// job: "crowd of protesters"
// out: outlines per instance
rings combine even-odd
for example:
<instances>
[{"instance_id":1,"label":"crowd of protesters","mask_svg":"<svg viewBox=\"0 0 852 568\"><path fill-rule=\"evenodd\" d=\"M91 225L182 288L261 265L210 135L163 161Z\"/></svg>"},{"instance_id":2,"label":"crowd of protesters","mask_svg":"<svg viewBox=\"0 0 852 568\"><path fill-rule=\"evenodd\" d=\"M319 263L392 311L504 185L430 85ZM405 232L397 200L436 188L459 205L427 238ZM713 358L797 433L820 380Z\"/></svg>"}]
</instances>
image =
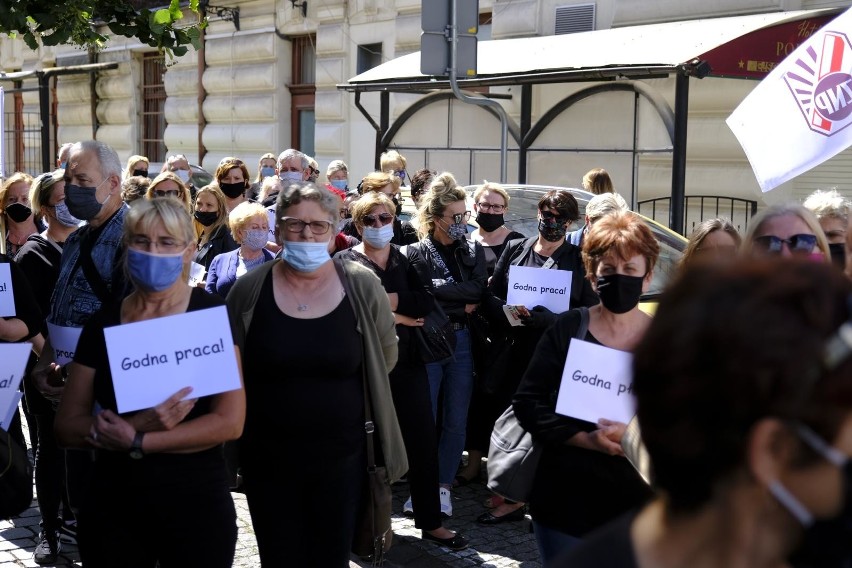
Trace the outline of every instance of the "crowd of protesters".
<instances>
[{"instance_id":1,"label":"crowd of protesters","mask_svg":"<svg viewBox=\"0 0 852 568\"><path fill-rule=\"evenodd\" d=\"M652 281L661 248L644 218L630 211L605 169L594 168L581 181L593 195L583 211L567 189L545 191L537 203L537 234L524 235L505 225L511 195L498 184L486 182L468 194L450 173L421 169L409 176L407 159L394 150L381 156L381 167L353 184L344 161L331 161L321 184L317 161L295 149L261 155L253 181L247 163L233 156L221 160L210 185L194 188L185 155L169 156L160 172L149 176L147 157L131 156L123 166L114 150L97 141L63 144L57 170L36 176L15 172L0 185L0 262L10 265L16 315L0 319L0 342L31 342L23 407L34 455L41 530L33 561L52 565L66 542L77 542L84 567L232 566L238 532L231 490L245 492L263 566L347 567L364 501L369 461L374 454L391 484L406 476L411 495L402 508L427 540L456 551L469 546L467 537L443 525L453 514L453 489L480 480L494 422L509 407L541 449L528 504L492 494L476 522L488 526L530 517L544 566L677 567L690 560L707 567L843 567L850 544L852 427L850 203L835 190L814 192L805 202L768 206L750 221L744 235L727 219L708 219L694 226L677 271L652 318L639 304ZM171 393L153 407L120 413L106 329L216 308L227 307L240 388L198 397L175 375ZM630 425L606 415L590 421L561 414L556 402L573 340L633 355L632 377L637 413ZM513 269L568 278L564 309L510 303ZM446 321L448 352L434 358L423 326L436 313ZM641 448L650 458L650 475L641 475L628 442L628 428L641 432ZM402 217L406 183L417 214L410 220ZM19 416L9 432L23 441Z\"/></svg>"}]
</instances>

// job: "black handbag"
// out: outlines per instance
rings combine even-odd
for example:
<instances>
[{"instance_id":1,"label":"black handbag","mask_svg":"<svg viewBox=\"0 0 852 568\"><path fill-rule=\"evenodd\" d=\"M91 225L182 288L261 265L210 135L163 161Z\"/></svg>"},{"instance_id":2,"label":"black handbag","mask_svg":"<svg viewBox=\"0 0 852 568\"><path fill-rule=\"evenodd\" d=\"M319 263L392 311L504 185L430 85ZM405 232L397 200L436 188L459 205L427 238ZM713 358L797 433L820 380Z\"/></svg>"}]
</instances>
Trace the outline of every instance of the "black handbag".
<instances>
[{"instance_id":1,"label":"black handbag","mask_svg":"<svg viewBox=\"0 0 852 568\"><path fill-rule=\"evenodd\" d=\"M423 326L412 328L418 340L418 349L421 361L426 364L440 361L451 357L454 353L456 346L455 331L452 324L440 305L436 302L432 311L425 317Z\"/></svg>"},{"instance_id":2,"label":"black handbag","mask_svg":"<svg viewBox=\"0 0 852 568\"><path fill-rule=\"evenodd\" d=\"M0 429L0 519L8 519L20 514L30 507L33 497L33 473L26 450L8 431Z\"/></svg>"}]
</instances>

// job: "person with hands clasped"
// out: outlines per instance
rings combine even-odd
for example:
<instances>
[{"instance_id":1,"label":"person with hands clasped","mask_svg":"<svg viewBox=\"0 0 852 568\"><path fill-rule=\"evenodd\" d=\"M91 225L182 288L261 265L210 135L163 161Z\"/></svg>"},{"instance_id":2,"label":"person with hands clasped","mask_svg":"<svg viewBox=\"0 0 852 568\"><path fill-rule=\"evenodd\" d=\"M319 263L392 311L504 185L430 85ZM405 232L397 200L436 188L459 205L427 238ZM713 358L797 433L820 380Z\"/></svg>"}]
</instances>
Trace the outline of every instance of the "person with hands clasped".
<instances>
[{"instance_id":1,"label":"person with hands clasped","mask_svg":"<svg viewBox=\"0 0 852 568\"><path fill-rule=\"evenodd\" d=\"M488 288L489 294L484 301L482 311L488 314L492 332L492 344L502 346L486 371L487 390L487 423L493 426L494 422L510 403L544 330L556 320L558 315L544 306L518 306L523 321L523 326L509 327L503 309L508 297L510 267L515 266L567 271L572 272L571 287L565 309L598 304L598 298L586 276L580 249L566 241L566 228L579 217L579 208L576 199L566 190L553 190L544 194L538 202L539 236L509 241L498 261ZM492 511L483 513L477 520L484 524L495 524L506 521L523 519L523 503L499 503L499 497L492 497L491 503L497 505ZM490 436L490 430L481 436Z\"/></svg>"},{"instance_id":2,"label":"person with hands clasped","mask_svg":"<svg viewBox=\"0 0 852 568\"><path fill-rule=\"evenodd\" d=\"M623 454L620 444L626 425L602 417L596 424L558 414L555 407L566 358L572 339L579 329L582 315L578 310L572 310L557 318L555 323L544 332L513 399L514 411L520 424L542 445L542 453L529 501L537 542L545 565L574 545L588 532L643 502L651 495L651 490ZM622 351L632 351L649 325L651 318L638 308L640 296L650 285L654 266L659 254L659 246L648 226L637 215L628 212L606 216L595 223L586 238L582 249L585 270L601 303L589 309L589 321L585 341Z\"/></svg>"},{"instance_id":3,"label":"person with hands clasped","mask_svg":"<svg viewBox=\"0 0 852 568\"><path fill-rule=\"evenodd\" d=\"M155 199L138 204L127 213L122 239L127 249L125 267L136 289L120 303L105 306L87 322L80 337L55 422L58 443L66 447L95 449L97 455L89 482L89 490L78 517L78 544L85 567L127 567L182 566L231 567L234 556L237 532L235 508L230 493L221 444L241 436L245 415L245 396L242 388L193 400L183 400L192 393L189 387L180 388L180 376L175 376L175 393L153 408L132 413L118 414L104 331L109 327L221 306L224 301L186 284L194 248L194 232L188 215L179 200Z\"/></svg>"}]
</instances>

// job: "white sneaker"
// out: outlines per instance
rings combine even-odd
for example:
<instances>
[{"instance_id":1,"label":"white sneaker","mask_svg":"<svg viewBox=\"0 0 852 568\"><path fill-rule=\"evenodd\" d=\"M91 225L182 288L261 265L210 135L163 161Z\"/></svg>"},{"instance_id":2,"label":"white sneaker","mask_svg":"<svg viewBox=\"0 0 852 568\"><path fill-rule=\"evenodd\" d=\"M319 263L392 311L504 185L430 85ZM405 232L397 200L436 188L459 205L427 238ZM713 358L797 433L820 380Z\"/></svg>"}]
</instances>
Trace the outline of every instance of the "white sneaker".
<instances>
[{"instance_id":1,"label":"white sneaker","mask_svg":"<svg viewBox=\"0 0 852 568\"><path fill-rule=\"evenodd\" d=\"M453 511L451 500L451 493L449 489L441 487L439 490L440 503L441 515L447 518L452 517Z\"/></svg>"},{"instance_id":2,"label":"white sneaker","mask_svg":"<svg viewBox=\"0 0 852 568\"><path fill-rule=\"evenodd\" d=\"M412 502L410 495L406 501L403 506L403 515L407 517L412 517L414 514Z\"/></svg>"}]
</instances>

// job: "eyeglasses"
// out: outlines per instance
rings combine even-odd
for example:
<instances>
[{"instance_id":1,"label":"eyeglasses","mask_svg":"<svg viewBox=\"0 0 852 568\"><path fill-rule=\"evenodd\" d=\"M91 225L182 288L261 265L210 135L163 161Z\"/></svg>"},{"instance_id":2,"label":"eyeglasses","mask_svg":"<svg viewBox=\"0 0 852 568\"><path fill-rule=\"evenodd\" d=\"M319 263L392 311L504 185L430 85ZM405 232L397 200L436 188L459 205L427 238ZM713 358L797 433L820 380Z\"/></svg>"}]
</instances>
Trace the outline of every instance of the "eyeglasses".
<instances>
[{"instance_id":1,"label":"eyeglasses","mask_svg":"<svg viewBox=\"0 0 852 568\"><path fill-rule=\"evenodd\" d=\"M812 253L817 241L817 236L810 234L796 234L787 239L782 239L773 235L767 235L754 238L755 248L767 254L774 255L782 254L783 245L787 244L789 250L792 254L801 255L807 255Z\"/></svg>"},{"instance_id":2,"label":"eyeglasses","mask_svg":"<svg viewBox=\"0 0 852 568\"><path fill-rule=\"evenodd\" d=\"M539 212L543 220L550 220L554 219L558 221L562 221L563 222L568 220L568 217L556 214L549 211L540 211Z\"/></svg>"},{"instance_id":3,"label":"eyeglasses","mask_svg":"<svg viewBox=\"0 0 852 568\"><path fill-rule=\"evenodd\" d=\"M464 223L466 224L469 220L471 216L471 211L465 211L467 212L451 215L454 224L459 224ZM446 215L444 215L443 218L446 218Z\"/></svg>"},{"instance_id":4,"label":"eyeglasses","mask_svg":"<svg viewBox=\"0 0 852 568\"><path fill-rule=\"evenodd\" d=\"M135 235L129 238L129 243L132 248L150 251L153 244L158 251L176 252L188 246L177 239L170 237L166 237L160 238L154 241L143 235Z\"/></svg>"},{"instance_id":5,"label":"eyeglasses","mask_svg":"<svg viewBox=\"0 0 852 568\"><path fill-rule=\"evenodd\" d=\"M397 170L393 172L393 173L402 180L404 180L406 176L406 174L405 170Z\"/></svg>"},{"instance_id":6,"label":"eyeglasses","mask_svg":"<svg viewBox=\"0 0 852 568\"><path fill-rule=\"evenodd\" d=\"M374 228L376 221L379 221L381 226L384 226L389 224L393 221L394 217L393 215L386 213L382 213L378 215L368 214L364 215L362 219L365 226L370 226Z\"/></svg>"},{"instance_id":7,"label":"eyeglasses","mask_svg":"<svg viewBox=\"0 0 852 568\"><path fill-rule=\"evenodd\" d=\"M164 197L179 197L181 193L177 190L159 190L156 189L152 192L154 196L159 198Z\"/></svg>"},{"instance_id":8,"label":"eyeglasses","mask_svg":"<svg viewBox=\"0 0 852 568\"><path fill-rule=\"evenodd\" d=\"M285 217L281 219L281 224L288 232L299 233L303 232L306 226L310 227L310 231L315 235L323 235L329 232L332 226L332 223L328 221L314 221L306 222L300 219L289 217Z\"/></svg>"},{"instance_id":9,"label":"eyeglasses","mask_svg":"<svg viewBox=\"0 0 852 568\"><path fill-rule=\"evenodd\" d=\"M499 204L493 204L486 202L480 202L476 204L480 210L485 211L491 211L497 214L503 213L506 207L505 205Z\"/></svg>"}]
</instances>

